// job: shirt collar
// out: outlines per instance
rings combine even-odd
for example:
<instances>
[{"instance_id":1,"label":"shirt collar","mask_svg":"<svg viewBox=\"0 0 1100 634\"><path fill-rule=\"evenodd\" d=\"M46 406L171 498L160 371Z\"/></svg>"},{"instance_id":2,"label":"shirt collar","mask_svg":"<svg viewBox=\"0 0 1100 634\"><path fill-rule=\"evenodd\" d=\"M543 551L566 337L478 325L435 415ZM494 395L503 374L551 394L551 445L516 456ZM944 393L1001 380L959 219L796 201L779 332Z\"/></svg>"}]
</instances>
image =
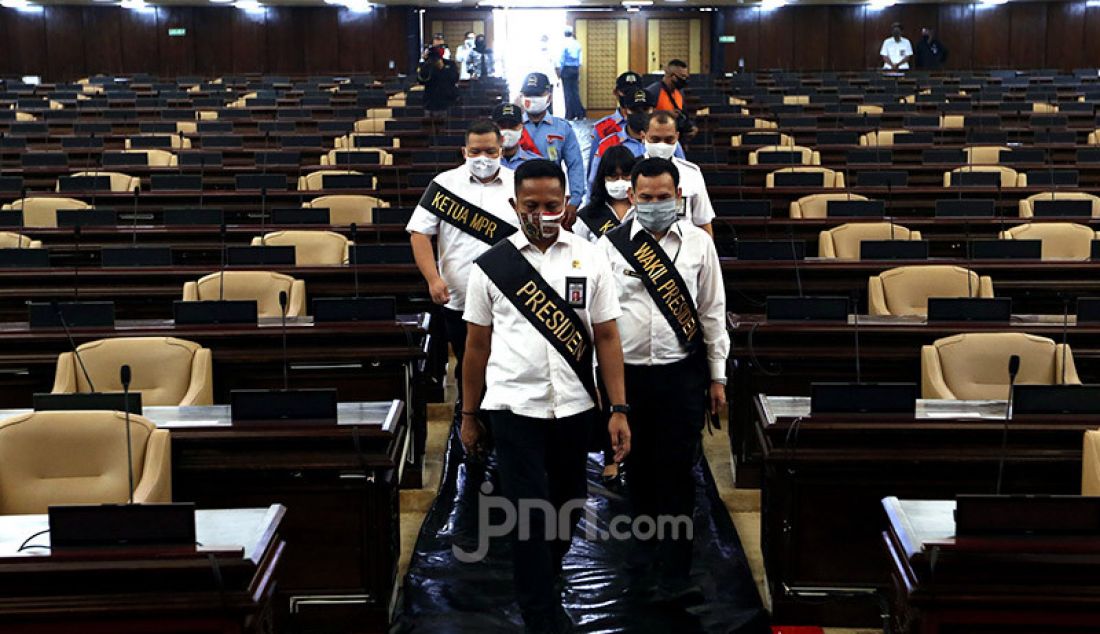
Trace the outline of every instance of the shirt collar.
<instances>
[{"instance_id":1,"label":"shirt collar","mask_svg":"<svg viewBox=\"0 0 1100 634\"><path fill-rule=\"evenodd\" d=\"M635 215L633 206L623 219L623 222L630 221L631 223L630 235L632 239L641 231L645 230L638 221ZM683 240L683 231L680 226L680 221L678 218L670 227L665 236L676 235L678 239ZM652 237L656 240L655 236Z\"/></svg>"},{"instance_id":2,"label":"shirt collar","mask_svg":"<svg viewBox=\"0 0 1100 634\"><path fill-rule=\"evenodd\" d=\"M517 249L521 251L529 247L537 250L524 233L522 229L513 234L512 238ZM547 252L561 244L565 244L565 234L568 232L563 228L559 230L555 240L547 250Z\"/></svg>"},{"instance_id":3,"label":"shirt collar","mask_svg":"<svg viewBox=\"0 0 1100 634\"><path fill-rule=\"evenodd\" d=\"M466 171L470 184L486 186L497 185L502 185L503 181L500 169L498 171L493 179L487 182L483 182L478 179L467 169ZM501 160L504 160L503 155Z\"/></svg>"},{"instance_id":4,"label":"shirt collar","mask_svg":"<svg viewBox=\"0 0 1100 634\"><path fill-rule=\"evenodd\" d=\"M552 114L547 113L543 119L537 123L531 120L525 112L524 117L524 125L529 123L536 126L544 124L549 125L554 124L554 118Z\"/></svg>"}]
</instances>

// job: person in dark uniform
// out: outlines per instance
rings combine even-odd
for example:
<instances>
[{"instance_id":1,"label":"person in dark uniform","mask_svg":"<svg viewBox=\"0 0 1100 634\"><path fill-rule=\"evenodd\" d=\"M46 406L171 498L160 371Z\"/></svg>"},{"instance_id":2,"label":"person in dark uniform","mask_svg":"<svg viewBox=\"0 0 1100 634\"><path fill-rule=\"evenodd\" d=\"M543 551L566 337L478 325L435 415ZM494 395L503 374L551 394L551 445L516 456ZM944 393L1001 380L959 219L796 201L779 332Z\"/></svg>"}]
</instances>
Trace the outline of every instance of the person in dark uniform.
<instances>
[{"instance_id":1,"label":"person in dark uniform","mask_svg":"<svg viewBox=\"0 0 1100 634\"><path fill-rule=\"evenodd\" d=\"M457 102L459 95L457 85L459 78L459 72L455 62L444 58L444 48L433 46L425 50L424 58L417 71L417 81L424 86L423 104L429 115L438 118L446 115L446 111Z\"/></svg>"},{"instance_id":2,"label":"person in dark uniform","mask_svg":"<svg viewBox=\"0 0 1100 634\"><path fill-rule=\"evenodd\" d=\"M935 30L930 27L924 27L921 32L922 38L917 42L914 53L917 69L928 70L941 70L946 62L948 52L939 39Z\"/></svg>"}]
</instances>

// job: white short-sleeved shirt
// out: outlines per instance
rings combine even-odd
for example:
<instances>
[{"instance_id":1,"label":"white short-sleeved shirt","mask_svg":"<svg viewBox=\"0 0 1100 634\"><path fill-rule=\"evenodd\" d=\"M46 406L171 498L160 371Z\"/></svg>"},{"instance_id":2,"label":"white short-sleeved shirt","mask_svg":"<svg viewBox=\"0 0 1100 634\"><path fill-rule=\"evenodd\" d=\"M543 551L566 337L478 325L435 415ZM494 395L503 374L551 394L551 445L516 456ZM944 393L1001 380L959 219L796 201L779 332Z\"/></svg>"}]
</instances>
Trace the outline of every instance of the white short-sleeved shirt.
<instances>
[{"instance_id":1,"label":"white short-sleeved shirt","mask_svg":"<svg viewBox=\"0 0 1100 634\"><path fill-rule=\"evenodd\" d=\"M895 64L899 62L906 57L913 55L913 49L909 39L903 37L896 41L893 37L889 37L884 41L880 50L880 55L885 57ZM904 63L897 68L905 70L909 69L909 63ZM891 67L884 63L883 69L888 69Z\"/></svg>"},{"instance_id":2,"label":"white short-sleeved shirt","mask_svg":"<svg viewBox=\"0 0 1100 634\"><path fill-rule=\"evenodd\" d=\"M684 209L685 215L696 227L711 224L715 216L713 207L702 172L696 164L674 156L671 160L678 170L679 176L679 184L684 202Z\"/></svg>"},{"instance_id":3,"label":"white short-sleeved shirt","mask_svg":"<svg viewBox=\"0 0 1100 634\"><path fill-rule=\"evenodd\" d=\"M725 323L726 299L722 273L714 242L706 232L681 219L672 225L658 243L674 263L695 303L702 329L712 380L725 379L730 342ZM623 315L618 321L625 363L631 365L665 365L685 359L688 355L637 273L605 235L596 244L609 260L616 285ZM644 230L636 220L629 220L631 237Z\"/></svg>"},{"instance_id":4,"label":"white short-sleeved shirt","mask_svg":"<svg viewBox=\"0 0 1100 634\"><path fill-rule=\"evenodd\" d=\"M507 410L519 415L543 419L563 418L581 413L593 408L595 404L570 365L550 343L518 310L479 266L473 265L469 279L464 319L473 324L492 327L491 349L486 372L486 391L481 407L486 410ZM607 260L596 247L567 231L560 231L557 240L544 252L533 246L521 231L508 238L556 292L567 299L566 278L583 278L585 288L584 309L575 309L592 338L592 325L615 320L621 316L615 283Z\"/></svg>"},{"instance_id":5,"label":"white short-sleeved shirt","mask_svg":"<svg viewBox=\"0 0 1100 634\"><path fill-rule=\"evenodd\" d=\"M407 232L438 236L438 267L441 277L447 285L450 297L445 307L459 312L464 308L466 284L473 261L491 246L445 221L419 204L415 209L406 228ZM474 205L481 208L517 228L519 224L518 218L509 201L514 195L514 171L501 166L496 179L488 183L482 183L472 176L467 167L464 165L438 174L433 181Z\"/></svg>"}]
</instances>

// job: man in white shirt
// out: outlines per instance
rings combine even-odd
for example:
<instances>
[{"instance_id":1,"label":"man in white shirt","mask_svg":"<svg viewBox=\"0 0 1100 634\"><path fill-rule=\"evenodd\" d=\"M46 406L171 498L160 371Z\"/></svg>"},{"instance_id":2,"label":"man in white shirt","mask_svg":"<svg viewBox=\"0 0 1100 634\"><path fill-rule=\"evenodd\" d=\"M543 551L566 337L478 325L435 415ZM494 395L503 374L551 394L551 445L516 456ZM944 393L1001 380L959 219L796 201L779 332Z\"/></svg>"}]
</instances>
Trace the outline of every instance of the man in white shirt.
<instances>
[{"instance_id":1,"label":"man in white shirt","mask_svg":"<svg viewBox=\"0 0 1100 634\"><path fill-rule=\"evenodd\" d=\"M679 173L679 184L684 202L684 215L696 226L713 236L712 222L715 214L702 172L696 164L674 156L680 137L675 116L667 111L658 111L649 116L644 138L645 158L659 158L669 160L674 164Z\"/></svg>"},{"instance_id":2,"label":"man in white shirt","mask_svg":"<svg viewBox=\"0 0 1100 634\"><path fill-rule=\"evenodd\" d=\"M913 55L913 49L910 41L902 35L902 28L900 23L895 22L892 26L891 36L884 40L880 50L884 70L908 70L910 60Z\"/></svg>"},{"instance_id":3,"label":"man in white shirt","mask_svg":"<svg viewBox=\"0 0 1100 634\"><path fill-rule=\"evenodd\" d=\"M670 160L651 158L639 162L632 171L630 197L634 205L633 218L605 234L597 244L610 262L617 285L623 315L619 320L623 348L627 402L631 405L632 453L626 467L627 484L635 518L681 518L690 527L694 511L695 483L693 472L707 412L717 416L725 406L726 362L731 344L725 326L725 293L719 260L712 238L691 223L677 218L681 199L678 170ZM658 535L655 540L636 540L631 556L632 572L647 573L655 564L660 570L654 599L685 606L702 602L702 590L691 584L692 532Z\"/></svg>"},{"instance_id":4,"label":"man in white shirt","mask_svg":"<svg viewBox=\"0 0 1100 634\"><path fill-rule=\"evenodd\" d=\"M459 77L460 80L470 80L470 74L467 62L470 53L474 48L476 36L475 32L467 32L463 43L457 47L454 57L454 61L459 65L460 72Z\"/></svg>"},{"instance_id":5,"label":"man in white shirt","mask_svg":"<svg viewBox=\"0 0 1100 634\"><path fill-rule=\"evenodd\" d=\"M522 229L480 256L469 274L465 315L469 330L463 375L466 400L462 414L461 440L470 454L478 453L483 436L482 415L488 420L494 442L500 483L505 497L516 511L518 526L513 528L513 568L517 599L528 632L571 632L570 616L563 610L557 580L587 493L586 460L590 430L598 411L593 360L595 356L612 406L608 429L618 461L631 449L623 384L622 348L615 320L621 315L614 281L606 259L594 246L560 227L565 210L565 175L556 163L536 158L516 168L514 206Z\"/></svg>"},{"instance_id":6,"label":"man in white shirt","mask_svg":"<svg viewBox=\"0 0 1100 634\"><path fill-rule=\"evenodd\" d=\"M461 369L465 347L466 327L462 317L465 302L466 284L473 261L492 245L516 231L519 223L509 201L513 194L513 171L500 166L502 135L496 125L489 121L476 121L467 129L464 151L465 164L437 175L430 184L407 225L415 261L429 288L432 301L442 306L447 335L457 361L456 375L461 393ZM437 239L438 263L432 249L432 237ZM455 405L460 407L461 397Z\"/></svg>"}]
</instances>

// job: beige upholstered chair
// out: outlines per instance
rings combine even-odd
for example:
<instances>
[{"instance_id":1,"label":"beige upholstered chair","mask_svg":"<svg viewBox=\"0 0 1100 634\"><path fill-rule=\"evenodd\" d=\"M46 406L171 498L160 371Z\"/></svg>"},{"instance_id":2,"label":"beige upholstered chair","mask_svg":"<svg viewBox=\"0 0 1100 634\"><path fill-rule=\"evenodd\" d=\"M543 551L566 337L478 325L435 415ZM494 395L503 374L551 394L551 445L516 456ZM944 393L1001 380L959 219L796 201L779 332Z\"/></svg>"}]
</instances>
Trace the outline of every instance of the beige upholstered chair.
<instances>
[{"instance_id":1,"label":"beige upholstered chair","mask_svg":"<svg viewBox=\"0 0 1100 634\"><path fill-rule=\"evenodd\" d=\"M305 282L283 274L265 271L227 271L208 275L195 282L185 282L183 289L183 301L192 301L215 300L222 298L229 300L257 300L258 317L278 317L283 313L278 299L280 291L286 291L288 296L287 317L305 316L306 311ZM222 294L220 281L224 274L225 289Z\"/></svg>"},{"instance_id":2,"label":"beige upholstered chair","mask_svg":"<svg viewBox=\"0 0 1100 634\"><path fill-rule=\"evenodd\" d=\"M355 137L372 137L385 139L385 135L381 133L353 133L347 135L339 136L334 139L334 149L365 149L355 147ZM395 137L389 140L389 147L400 148L400 138Z\"/></svg>"},{"instance_id":3,"label":"beige upholstered chair","mask_svg":"<svg viewBox=\"0 0 1100 634\"><path fill-rule=\"evenodd\" d=\"M393 119L394 117L392 108L369 108L366 112L366 117L369 119Z\"/></svg>"},{"instance_id":4,"label":"beige upholstered chair","mask_svg":"<svg viewBox=\"0 0 1100 634\"><path fill-rule=\"evenodd\" d=\"M1018 332L960 334L938 339L931 345L921 346L922 398L970 400L1007 399L1009 385L1008 362L1011 355L1020 355L1021 363L1015 384L1080 384L1073 360L1072 352L1067 345L1057 344L1051 339Z\"/></svg>"},{"instance_id":5,"label":"beige upholstered chair","mask_svg":"<svg viewBox=\"0 0 1100 634\"><path fill-rule=\"evenodd\" d=\"M869 278L868 304L870 315L927 315L927 302L930 297L975 297L990 298L994 296L991 278L958 266L946 265L917 265L892 268Z\"/></svg>"},{"instance_id":6,"label":"beige upholstered chair","mask_svg":"<svg viewBox=\"0 0 1100 634\"><path fill-rule=\"evenodd\" d=\"M1005 166L995 165L968 165L944 173L943 182L943 187L950 187L952 184L952 177L954 173L969 172L998 172L1001 176L1000 186L1006 188L1027 187L1027 175L1022 173L1018 173L1014 170Z\"/></svg>"},{"instance_id":7,"label":"beige upholstered chair","mask_svg":"<svg viewBox=\"0 0 1100 634\"><path fill-rule=\"evenodd\" d=\"M389 96L387 99L387 107L405 107L407 104L407 95L403 92Z\"/></svg>"},{"instance_id":8,"label":"beige upholstered chair","mask_svg":"<svg viewBox=\"0 0 1100 634\"><path fill-rule=\"evenodd\" d=\"M1081 494L1087 496L1100 496L1100 431L1089 430L1084 433L1084 441L1082 467L1082 489Z\"/></svg>"},{"instance_id":9,"label":"beige upholstered chair","mask_svg":"<svg viewBox=\"0 0 1100 634\"><path fill-rule=\"evenodd\" d=\"M1021 225L1000 232L1000 239L1035 240L1042 240L1041 259L1062 259L1085 260L1090 258L1092 240L1100 238L1100 234L1096 233L1088 226L1075 223L1061 222L1040 222Z\"/></svg>"},{"instance_id":10,"label":"beige upholstered chair","mask_svg":"<svg viewBox=\"0 0 1100 634\"><path fill-rule=\"evenodd\" d=\"M321 156L321 165L332 166L338 165L337 158L337 154L345 152L358 152L375 153L379 155L379 165L393 165L393 155L385 150L377 148L342 148L334 149Z\"/></svg>"},{"instance_id":11,"label":"beige upholstered chair","mask_svg":"<svg viewBox=\"0 0 1100 634\"><path fill-rule=\"evenodd\" d=\"M1011 151L1011 148L1006 146L972 146L964 148L964 152L967 158L967 163L977 165L996 165L1000 163L1000 155L1002 151Z\"/></svg>"},{"instance_id":12,"label":"beige upholstered chair","mask_svg":"<svg viewBox=\"0 0 1100 634\"><path fill-rule=\"evenodd\" d=\"M176 121L176 130L177 134L193 135L197 134L198 129L198 125L196 121Z\"/></svg>"},{"instance_id":13,"label":"beige upholstered chair","mask_svg":"<svg viewBox=\"0 0 1100 634\"><path fill-rule=\"evenodd\" d=\"M1100 197L1083 192L1072 191L1046 192L1034 194L1019 201L1019 217L1028 218L1034 217L1034 202L1040 200L1088 200L1092 202L1091 211L1091 217L1100 217Z\"/></svg>"},{"instance_id":14,"label":"beige upholstered chair","mask_svg":"<svg viewBox=\"0 0 1100 634\"><path fill-rule=\"evenodd\" d=\"M129 470L127 466L127 450L124 446L126 420L123 413L108 411L41 411L19 415L0 421L0 515L44 514L51 505L76 504L123 503L129 499ZM132 458L130 465L134 474L134 501L140 503L163 503L171 501L171 453L169 433L142 416L130 415Z\"/></svg>"},{"instance_id":15,"label":"beige upholstered chair","mask_svg":"<svg viewBox=\"0 0 1100 634\"><path fill-rule=\"evenodd\" d=\"M12 232L0 232L0 248L42 248L42 243L38 240L34 240L27 236Z\"/></svg>"},{"instance_id":16,"label":"beige upholstered chair","mask_svg":"<svg viewBox=\"0 0 1100 634\"><path fill-rule=\"evenodd\" d=\"M34 114L20 111L17 111L15 117L17 122L33 122L37 120L37 118Z\"/></svg>"},{"instance_id":17,"label":"beige upholstered chair","mask_svg":"<svg viewBox=\"0 0 1100 634\"><path fill-rule=\"evenodd\" d=\"M947 114L945 115L941 115L940 120L940 127L944 129L961 129L965 127L965 115L957 114Z\"/></svg>"},{"instance_id":18,"label":"beige upholstered chair","mask_svg":"<svg viewBox=\"0 0 1100 634\"><path fill-rule=\"evenodd\" d=\"M783 104L788 105L810 105L810 97L807 95L783 95Z\"/></svg>"},{"instance_id":19,"label":"beige upholstered chair","mask_svg":"<svg viewBox=\"0 0 1100 634\"><path fill-rule=\"evenodd\" d=\"M798 164L805 165L820 165L821 161L820 154L811 148L800 146L787 146L778 145L774 146L765 146L751 152L748 157L748 165L758 165L758 154L769 152L788 152L800 154L800 160Z\"/></svg>"},{"instance_id":20,"label":"beige upholstered chair","mask_svg":"<svg viewBox=\"0 0 1100 634\"><path fill-rule=\"evenodd\" d=\"M384 133L386 130L385 126L387 119L378 119L368 118L366 119L357 120L354 125L354 133L374 133L372 134Z\"/></svg>"},{"instance_id":21,"label":"beige upholstered chair","mask_svg":"<svg viewBox=\"0 0 1100 634\"><path fill-rule=\"evenodd\" d=\"M35 198L20 199L3 205L2 210L23 210L23 223L25 227L44 228L53 228L58 227L56 211L61 210L92 209L91 205L83 201L65 197L33 197Z\"/></svg>"},{"instance_id":22,"label":"beige upholstered chair","mask_svg":"<svg viewBox=\"0 0 1100 634\"><path fill-rule=\"evenodd\" d=\"M115 192L129 192L140 190L141 184L140 178L131 176L120 172L98 171L85 171L71 174L72 177L110 177L110 191ZM61 192L60 181L56 186L56 191Z\"/></svg>"},{"instance_id":23,"label":"beige upholstered chair","mask_svg":"<svg viewBox=\"0 0 1100 634\"><path fill-rule=\"evenodd\" d=\"M790 135L784 134L779 134L779 146L786 148L794 146L794 140ZM731 137L731 146L736 147L741 147L744 143L744 135L735 135Z\"/></svg>"},{"instance_id":24,"label":"beige upholstered chair","mask_svg":"<svg viewBox=\"0 0 1100 634\"><path fill-rule=\"evenodd\" d=\"M173 167L178 166L178 156L168 150L158 149L135 149L133 150L124 150L124 152L145 154L148 167Z\"/></svg>"},{"instance_id":25,"label":"beige upholstered chair","mask_svg":"<svg viewBox=\"0 0 1100 634\"><path fill-rule=\"evenodd\" d=\"M872 104L859 104L857 107L857 114L876 115L881 115L884 111L884 106Z\"/></svg>"},{"instance_id":26,"label":"beige upholstered chair","mask_svg":"<svg viewBox=\"0 0 1100 634\"><path fill-rule=\"evenodd\" d=\"M306 202L304 206L311 208L329 208L330 221L331 225L370 224L373 220L373 209L381 207L390 207L388 202L373 196L352 194L339 194L318 197Z\"/></svg>"},{"instance_id":27,"label":"beige upholstered chair","mask_svg":"<svg viewBox=\"0 0 1100 634\"><path fill-rule=\"evenodd\" d=\"M869 199L865 196L843 192L806 195L791 202L789 208L789 214L792 219L819 219L827 217L828 205L829 201L865 201Z\"/></svg>"},{"instance_id":28,"label":"beige upholstered chair","mask_svg":"<svg viewBox=\"0 0 1100 634\"><path fill-rule=\"evenodd\" d=\"M343 169L329 169L327 170L319 170L300 176L297 185L297 189L301 191L323 191L323 180L326 175L363 175L363 172ZM371 183L371 188L374 189L377 185L377 178L372 176Z\"/></svg>"},{"instance_id":29,"label":"beige upholstered chair","mask_svg":"<svg viewBox=\"0 0 1100 634\"><path fill-rule=\"evenodd\" d=\"M335 232L324 231L287 230L273 232L252 239L251 246L293 246L295 250L295 261L297 265L331 265L342 264L348 261L348 250L352 243L345 237Z\"/></svg>"},{"instance_id":30,"label":"beige upholstered chair","mask_svg":"<svg viewBox=\"0 0 1100 634\"><path fill-rule=\"evenodd\" d=\"M214 110L200 110L195 112L195 116L197 121L209 121L218 120L219 115L218 111Z\"/></svg>"},{"instance_id":31,"label":"beige upholstered chair","mask_svg":"<svg viewBox=\"0 0 1100 634\"><path fill-rule=\"evenodd\" d=\"M861 222L859 223L848 223L820 232L818 246L820 258L860 259L860 242L866 240L921 240L920 232L887 222Z\"/></svg>"},{"instance_id":32,"label":"beige upholstered chair","mask_svg":"<svg viewBox=\"0 0 1100 634\"><path fill-rule=\"evenodd\" d=\"M845 188L845 183L843 174L827 168L815 166L804 166L800 167L789 167L776 170L767 174L765 184L766 188L774 188L774 178L776 173L799 172L812 172L824 174L824 188Z\"/></svg>"},{"instance_id":33,"label":"beige upholstered chair","mask_svg":"<svg viewBox=\"0 0 1100 634\"><path fill-rule=\"evenodd\" d=\"M882 130L865 133L860 138L860 146L894 146L896 136L912 134L911 130Z\"/></svg>"},{"instance_id":34,"label":"beige upholstered chair","mask_svg":"<svg viewBox=\"0 0 1100 634\"><path fill-rule=\"evenodd\" d=\"M1040 102L1032 102L1032 112L1038 114L1055 114L1059 112L1059 107L1055 104Z\"/></svg>"},{"instance_id":35,"label":"beige upholstered chair","mask_svg":"<svg viewBox=\"0 0 1100 634\"><path fill-rule=\"evenodd\" d=\"M182 149L189 149L192 147L190 138L182 137L178 134L161 134L151 133L138 136L147 137L166 137L171 139L171 148L175 150ZM132 148L130 138L125 140L125 149L142 149L140 148Z\"/></svg>"},{"instance_id":36,"label":"beige upholstered chair","mask_svg":"<svg viewBox=\"0 0 1100 634\"><path fill-rule=\"evenodd\" d=\"M190 341L169 337L120 337L90 341L77 347L85 368L98 391L122 391L119 369L123 364L132 367L132 390L141 393L144 406L184 406L213 404L212 356L210 350ZM53 393L87 393L92 391L72 352L63 352L58 358Z\"/></svg>"}]
</instances>

